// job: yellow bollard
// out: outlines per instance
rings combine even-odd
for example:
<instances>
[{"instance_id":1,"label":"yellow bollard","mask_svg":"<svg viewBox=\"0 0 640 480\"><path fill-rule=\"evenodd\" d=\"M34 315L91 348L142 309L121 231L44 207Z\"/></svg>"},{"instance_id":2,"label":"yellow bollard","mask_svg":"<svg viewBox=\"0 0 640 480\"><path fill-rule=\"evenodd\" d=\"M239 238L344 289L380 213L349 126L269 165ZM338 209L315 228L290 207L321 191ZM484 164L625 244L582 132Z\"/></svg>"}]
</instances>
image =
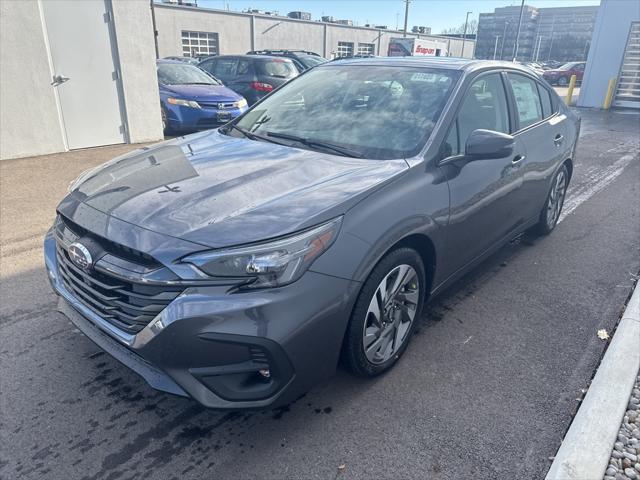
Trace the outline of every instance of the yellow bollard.
<instances>
[{"instance_id":1,"label":"yellow bollard","mask_svg":"<svg viewBox=\"0 0 640 480\"><path fill-rule=\"evenodd\" d=\"M603 106L603 109L608 110L611 106L612 101L616 82L616 78L612 78L609 80L607 92Z\"/></svg>"},{"instance_id":2,"label":"yellow bollard","mask_svg":"<svg viewBox=\"0 0 640 480\"><path fill-rule=\"evenodd\" d=\"M565 102L568 106L570 106L572 102L573 92L577 78L576 75L572 75L569 83L568 90L566 95Z\"/></svg>"}]
</instances>

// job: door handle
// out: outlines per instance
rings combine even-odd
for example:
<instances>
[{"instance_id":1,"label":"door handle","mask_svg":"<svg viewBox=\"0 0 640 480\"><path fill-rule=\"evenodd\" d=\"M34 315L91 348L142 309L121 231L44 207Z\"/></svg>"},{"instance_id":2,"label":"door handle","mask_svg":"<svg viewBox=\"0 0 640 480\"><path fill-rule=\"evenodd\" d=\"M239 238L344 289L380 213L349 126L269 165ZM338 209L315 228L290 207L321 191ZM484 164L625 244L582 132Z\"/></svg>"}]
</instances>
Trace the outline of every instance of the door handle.
<instances>
[{"instance_id":1,"label":"door handle","mask_svg":"<svg viewBox=\"0 0 640 480\"><path fill-rule=\"evenodd\" d=\"M53 82L50 84L53 86L57 86L70 80L70 78L60 74L58 75L54 75L53 78Z\"/></svg>"},{"instance_id":2,"label":"door handle","mask_svg":"<svg viewBox=\"0 0 640 480\"><path fill-rule=\"evenodd\" d=\"M557 134L554 139L554 143L556 146L560 146L563 142L564 138L564 136L560 134Z\"/></svg>"},{"instance_id":3,"label":"door handle","mask_svg":"<svg viewBox=\"0 0 640 480\"><path fill-rule=\"evenodd\" d=\"M524 160L527 157L524 155L517 154L512 160L512 164L516 164Z\"/></svg>"}]
</instances>

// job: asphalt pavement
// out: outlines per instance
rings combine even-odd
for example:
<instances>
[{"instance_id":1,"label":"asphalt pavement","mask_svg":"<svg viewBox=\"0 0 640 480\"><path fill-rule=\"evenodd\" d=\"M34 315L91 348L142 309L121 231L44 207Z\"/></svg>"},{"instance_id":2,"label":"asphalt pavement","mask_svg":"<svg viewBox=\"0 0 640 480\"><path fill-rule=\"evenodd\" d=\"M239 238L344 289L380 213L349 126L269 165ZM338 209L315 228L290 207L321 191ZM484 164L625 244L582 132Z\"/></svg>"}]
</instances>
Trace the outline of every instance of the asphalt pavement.
<instances>
[{"instance_id":1,"label":"asphalt pavement","mask_svg":"<svg viewBox=\"0 0 640 480\"><path fill-rule=\"evenodd\" d=\"M132 147L125 146L79 151L61 155L0 162L1 265L0 330L0 477L4 479L337 479L401 478L456 479L538 479L544 476L607 344L595 334L600 328L612 332L640 268L640 117L636 114L580 110L583 119L582 136L564 214L555 232L549 237L511 243L438 298L429 307L405 356L390 373L371 381L351 378L344 370L284 409L256 412L222 412L206 410L194 402L152 390L139 377L101 351L55 311L55 296L50 292L43 267L41 241L68 182L81 171Z\"/></svg>"}]
</instances>

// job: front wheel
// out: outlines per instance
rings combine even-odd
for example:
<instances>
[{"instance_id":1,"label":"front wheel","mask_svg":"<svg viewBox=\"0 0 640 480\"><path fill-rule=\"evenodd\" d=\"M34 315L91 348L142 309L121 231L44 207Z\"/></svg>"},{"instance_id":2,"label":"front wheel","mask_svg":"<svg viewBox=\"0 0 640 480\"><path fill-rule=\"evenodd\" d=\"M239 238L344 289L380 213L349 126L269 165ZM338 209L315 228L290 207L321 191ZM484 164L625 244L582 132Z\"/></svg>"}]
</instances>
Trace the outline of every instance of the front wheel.
<instances>
[{"instance_id":1,"label":"front wheel","mask_svg":"<svg viewBox=\"0 0 640 480\"><path fill-rule=\"evenodd\" d=\"M561 86L563 87L568 85L568 80L567 78L563 76L564 77L560 77L557 82L559 86Z\"/></svg>"},{"instance_id":2,"label":"front wheel","mask_svg":"<svg viewBox=\"0 0 640 480\"><path fill-rule=\"evenodd\" d=\"M162 105L161 108L161 117L162 121L163 133L166 135L170 135L172 132L168 118L168 114L166 110Z\"/></svg>"},{"instance_id":3,"label":"front wheel","mask_svg":"<svg viewBox=\"0 0 640 480\"><path fill-rule=\"evenodd\" d=\"M344 358L346 366L353 374L365 377L373 377L390 369L405 351L421 313L425 294L425 269L420 256L414 249L403 247L388 253L373 270L365 282L357 300L347 330L344 345Z\"/></svg>"},{"instance_id":4,"label":"front wheel","mask_svg":"<svg viewBox=\"0 0 640 480\"><path fill-rule=\"evenodd\" d=\"M566 194L566 190L569 182L569 176L567 166L563 165L556 174L553 180L544 206L540 214L538 223L531 229L532 233L539 235L547 235L553 231L556 226L562 210Z\"/></svg>"}]
</instances>

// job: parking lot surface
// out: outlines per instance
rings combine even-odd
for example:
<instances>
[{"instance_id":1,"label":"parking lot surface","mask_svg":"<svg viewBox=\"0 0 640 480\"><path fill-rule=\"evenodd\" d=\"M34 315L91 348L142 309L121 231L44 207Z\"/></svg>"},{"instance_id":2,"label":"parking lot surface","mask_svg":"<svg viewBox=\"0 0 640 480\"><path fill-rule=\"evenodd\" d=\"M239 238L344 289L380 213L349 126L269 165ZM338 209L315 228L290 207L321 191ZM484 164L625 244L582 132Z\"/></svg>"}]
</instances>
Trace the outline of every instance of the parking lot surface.
<instances>
[{"instance_id":1,"label":"parking lot surface","mask_svg":"<svg viewBox=\"0 0 640 480\"><path fill-rule=\"evenodd\" d=\"M640 268L640 198L639 115L583 111L582 138L561 222L550 237L512 243L430 304L419 330L404 357L391 372L372 381L354 379L342 371L286 408L275 411L225 412L206 410L194 402L152 390L139 377L101 351L55 311L56 298L48 286L42 262L41 241L69 181L82 171L132 147L126 146L87 150L46 157L0 162L2 264L0 346L0 477L10 479L138 479L267 478L271 479L400 478L460 479L543 478L606 345L595 333L600 329L612 331Z\"/></svg>"}]
</instances>

